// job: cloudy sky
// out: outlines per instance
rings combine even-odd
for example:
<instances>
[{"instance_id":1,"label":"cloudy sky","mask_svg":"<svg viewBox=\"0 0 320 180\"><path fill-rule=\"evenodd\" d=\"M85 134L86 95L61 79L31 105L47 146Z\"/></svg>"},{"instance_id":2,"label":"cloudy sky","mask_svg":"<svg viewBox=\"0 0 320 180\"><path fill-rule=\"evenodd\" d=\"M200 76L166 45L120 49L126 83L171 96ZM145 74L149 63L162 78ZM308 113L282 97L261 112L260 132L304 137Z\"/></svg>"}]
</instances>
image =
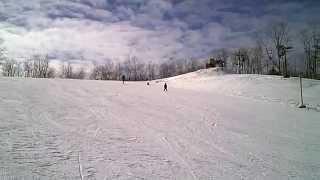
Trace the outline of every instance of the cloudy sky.
<instances>
[{"instance_id":1,"label":"cloudy sky","mask_svg":"<svg viewBox=\"0 0 320 180\"><path fill-rule=\"evenodd\" d=\"M26 57L36 53L49 54L50 58L62 60L104 61L109 60L122 60L130 56L136 56L145 61L153 61L157 62L170 59L189 58L199 58L208 56L213 50L225 47L230 48L250 45L252 41L252 36L257 29L268 27L269 23L278 19L289 21L291 28L295 31L310 22L320 22L320 0L315 0L0 0L0 37L3 41L2 45L7 48L9 57Z\"/></svg>"}]
</instances>

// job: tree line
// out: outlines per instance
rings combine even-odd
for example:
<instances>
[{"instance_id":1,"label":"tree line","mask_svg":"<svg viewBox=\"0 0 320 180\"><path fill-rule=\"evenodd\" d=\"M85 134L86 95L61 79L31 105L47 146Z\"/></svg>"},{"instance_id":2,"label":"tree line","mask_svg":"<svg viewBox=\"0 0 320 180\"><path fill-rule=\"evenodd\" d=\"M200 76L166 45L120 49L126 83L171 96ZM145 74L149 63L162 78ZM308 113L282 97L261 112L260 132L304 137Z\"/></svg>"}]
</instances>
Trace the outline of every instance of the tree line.
<instances>
[{"instance_id":1,"label":"tree line","mask_svg":"<svg viewBox=\"0 0 320 180\"><path fill-rule=\"evenodd\" d=\"M320 79L319 73L320 55L320 32L319 27L313 26L305 28L297 34L292 34L288 24L284 22L278 22L270 25L268 30L258 31L254 37L254 43L249 47L243 47L235 49L230 49L224 48L214 51L207 60L200 60L191 58L187 59L172 59L159 63L141 61L137 56L131 56L122 62L116 62L111 60L104 63L95 63L93 68L89 71L83 67L76 68L74 64L68 63L62 63L59 68L55 68L50 65L50 58L46 55L35 55L23 61L19 61L5 57L5 48L0 48L0 61L3 76L14 77L12 76L39 78L52 78L57 77L61 78L78 79L109 80L120 80L121 76L125 75L127 80L134 81L138 81L151 80L170 77L198 70L206 67L206 63L210 60L214 60L224 65L224 70L231 73L246 74L261 74L282 75L285 77L296 76L302 73L303 76L309 78ZM302 46L304 57L297 63L289 56L293 51L299 51ZM297 39L300 43L298 47L292 47L292 42Z\"/></svg>"},{"instance_id":2,"label":"tree line","mask_svg":"<svg viewBox=\"0 0 320 180\"><path fill-rule=\"evenodd\" d=\"M12 59L5 58L3 55L3 50L2 48L2 53L0 53L0 62L2 66L2 72L3 76L12 77L22 77L43 78L53 78L55 75L55 70L53 67L49 67L49 60L48 56L35 55L31 58L25 61L19 61Z\"/></svg>"},{"instance_id":3,"label":"tree line","mask_svg":"<svg viewBox=\"0 0 320 180\"><path fill-rule=\"evenodd\" d=\"M128 81L144 81L170 77L194 71L204 68L204 61L193 59L169 61L157 63L150 62L146 63L134 56L122 62L108 61L104 63L95 63L92 69L86 69L78 65L69 62L61 63L59 67L51 65L50 60L47 55L35 55L23 61L18 61L6 58L0 53L0 63L2 67L2 75L9 77L43 78L54 78L77 79L107 80L120 80L123 74Z\"/></svg>"},{"instance_id":4,"label":"tree line","mask_svg":"<svg viewBox=\"0 0 320 180\"><path fill-rule=\"evenodd\" d=\"M288 24L284 22L278 22L270 25L270 28L264 31L258 31L255 35L255 41L254 46L249 48L245 47L233 50L230 52L231 58L230 57L231 70L233 73L260 74L283 75L285 77L296 76L301 75L307 78L320 79L319 64L320 66L320 31L319 26L309 26L305 28L297 34L293 34L290 29ZM290 57L290 54L301 51L301 44L303 48L303 58L301 58L297 65L296 58L298 57ZM298 46L293 48L293 45ZM295 44L292 42L295 41Z\"/></svg>"}]
</instances>

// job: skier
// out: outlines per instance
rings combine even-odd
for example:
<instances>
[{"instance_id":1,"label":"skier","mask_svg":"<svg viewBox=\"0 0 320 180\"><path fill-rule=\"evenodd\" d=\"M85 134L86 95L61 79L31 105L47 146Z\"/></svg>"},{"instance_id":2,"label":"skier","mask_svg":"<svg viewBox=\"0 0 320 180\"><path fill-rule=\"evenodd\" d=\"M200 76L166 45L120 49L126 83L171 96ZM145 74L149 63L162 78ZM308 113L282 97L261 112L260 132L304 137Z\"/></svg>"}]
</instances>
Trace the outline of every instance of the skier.
<instances>
[{"instance_id":1,"label":"skier","mask_svg":"<svg viewBox=\"0 0 320 180\"><path fill-rule=\"evenodd\" d=\"M122 75L122 79L124 85L125 82L125 75Z\"/></svg>"},{"instance_id":2,"label":"skier","mask_svg":"<svg viewBox=\"0 0 320 180\"><path fill-rule=\"evenodd\" d=\"M164 91L168 91L166 82L164 85Z\"/></svg>"},{"instance_id":3,"label":"skier","mask_svg":"<svg viewBox=\"0 0 320 180\"><path fill-rule=\"evenodd\" d=\"M148 77L147 80L147 86L151 85L150 84Z\"/></svg>"}]
</instances>

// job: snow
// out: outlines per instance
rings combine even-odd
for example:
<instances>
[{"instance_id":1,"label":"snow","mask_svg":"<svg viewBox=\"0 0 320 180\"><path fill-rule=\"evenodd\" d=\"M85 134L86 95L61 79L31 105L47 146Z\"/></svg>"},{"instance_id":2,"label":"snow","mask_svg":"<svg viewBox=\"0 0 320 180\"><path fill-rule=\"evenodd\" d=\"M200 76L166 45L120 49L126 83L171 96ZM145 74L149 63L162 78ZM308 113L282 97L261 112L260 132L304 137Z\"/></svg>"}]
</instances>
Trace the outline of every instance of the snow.
<instances>
[{"instance_id":1,"label":"snow","mask_svg":"<svg viewBox=\"0 0 320 180\"><path fill-rule=\"evenodd\" d=\"M298 78L285 79L275 76L247 75L226 75L218 69L209 69L162 80L152 81L150 87L144 82L130 82L124 85L120 82L112 81L101 81L46 79L0 78L0 179L156 179L320 179L320 81L303 79L305 103L308 109L299 109L299 85ZM168 92L163 92L163 81L168 83Z\"/></svg>"}]
</instances>

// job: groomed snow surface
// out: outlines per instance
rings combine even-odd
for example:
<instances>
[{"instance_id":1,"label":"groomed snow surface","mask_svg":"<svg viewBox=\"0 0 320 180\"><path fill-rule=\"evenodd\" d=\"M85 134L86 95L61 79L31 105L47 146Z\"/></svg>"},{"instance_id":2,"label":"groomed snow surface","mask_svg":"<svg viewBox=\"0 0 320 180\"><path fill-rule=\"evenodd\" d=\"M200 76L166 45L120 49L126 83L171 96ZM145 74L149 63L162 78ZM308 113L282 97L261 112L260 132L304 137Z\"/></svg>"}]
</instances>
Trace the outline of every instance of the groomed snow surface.
<instances>
[{"instance_id":1,"label":"groomed snow surface","mask_svg":"<svg viewBox=\"0 0 320 180\"><path fill-rule=\"evenodd\" d=\"M0 179L75 179L79 180L96 179L175 179L179 180L212 179L271 179L302 179L315 180L320 179L320 81L303 79L305 102L308 108L299 110L299 83L298 78L285 79L274 76L248 75L225 75L217 69L209 69L171 78L151 82L149 87L145 82L128 82L123 86L123 82L49 79L0 78ZM163 92L164 80L168 85L168 92Z\"/></svg>"}]
</instances>

